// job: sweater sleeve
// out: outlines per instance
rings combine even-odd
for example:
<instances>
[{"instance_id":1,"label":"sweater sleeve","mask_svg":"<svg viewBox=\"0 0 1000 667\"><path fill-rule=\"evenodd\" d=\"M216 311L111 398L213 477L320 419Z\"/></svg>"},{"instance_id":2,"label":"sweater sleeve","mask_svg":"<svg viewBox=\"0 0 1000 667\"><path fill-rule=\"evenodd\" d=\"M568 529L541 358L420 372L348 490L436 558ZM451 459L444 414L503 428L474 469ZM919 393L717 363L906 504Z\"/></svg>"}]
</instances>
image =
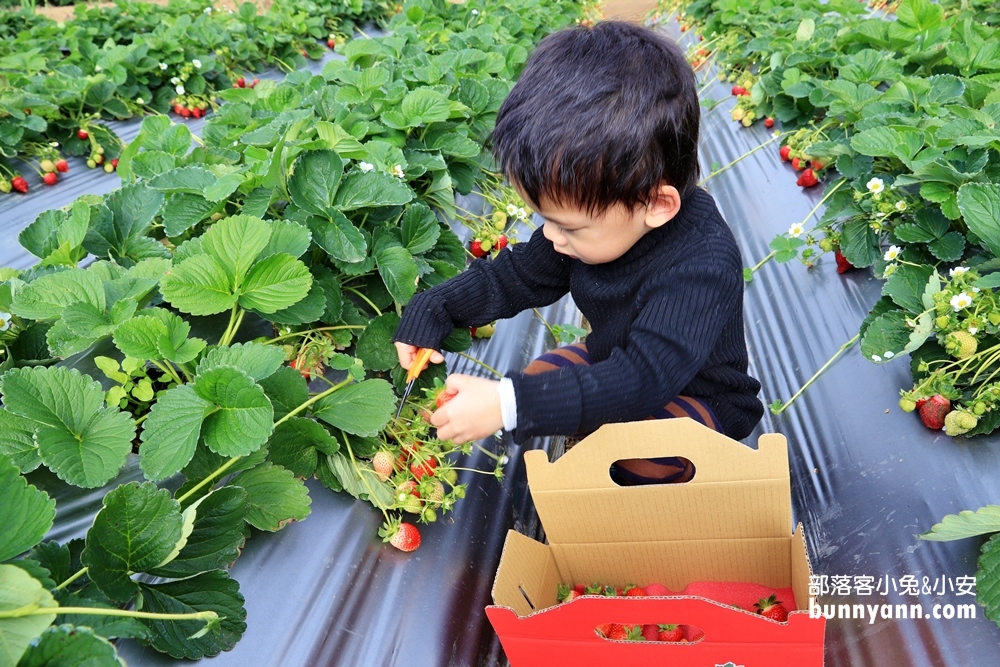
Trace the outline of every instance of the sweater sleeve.
<instances>
[{"instance_id":1,"label":"sweater sleeve","mask_svg":"<svg viewBox=\"0 0 1000 667\"><path fill-rule=\"evenodd\" d=\"M518 444L533 436L587 434L605 423L643 420L665 405L682 391L705 364L732 312L742 299L742 280L738 254L723 251L709 254L695 252L685 253L678 264L665 271L640 294L639 311L631 326L626 345L614 349L608 358L590 366L574 365L535 375L510 373L517 400L517 427L513 435Z\"/></svg>"},{"instance_id":2,"label":"sweater sleeve","mask_svg":"<svg viewBox=\"0 0 1000 667\"><path fill-rule=\"evenodd\" d=\"M415 295L405 309L393 340L418 346L439 349L442 342L455 327L481 326L498 319L511 317L526 309L548 305L556 301L569 291L570 258L556 252L551 242L544 237L540 226L532 235L528 242L511 245L491 260L483 258L473 261L465 272L424 292Z\"/></svg>"}]
</instances>

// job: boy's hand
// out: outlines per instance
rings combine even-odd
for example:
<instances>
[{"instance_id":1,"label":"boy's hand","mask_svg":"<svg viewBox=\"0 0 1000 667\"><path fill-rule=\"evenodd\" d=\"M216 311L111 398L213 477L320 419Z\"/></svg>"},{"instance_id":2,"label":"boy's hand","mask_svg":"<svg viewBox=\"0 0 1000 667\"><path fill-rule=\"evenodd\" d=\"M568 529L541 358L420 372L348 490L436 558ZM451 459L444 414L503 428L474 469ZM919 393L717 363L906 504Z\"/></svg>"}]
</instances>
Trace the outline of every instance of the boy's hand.
<instances>
[{"instance_id":1,"label":"boy's hand","mask_svg":"<svg viewBox=\"0 0 1000 667\"><path fill-rule=\"evenodd\" d=\"M409 370L413 363L417 352L419 348L415 346L399 342L394 343L396 348L399 361L404 370ZM430 357L430 363L443 363L445 359L440 352L434 351Z\"/></svg>"},{"instance_id":2,"label":"boy's hand","mask_svg":"<svg viewBox=\"0 0 1000 667\"><path fill-rule=\"evenodd\" d=\"M442 440L450 440L457 444L479 440L492 435L503 427L498 388L499 382L461 374L451 374L446 381L446 390L456 392L455 396L431 415L430 423L437 427L437 436Z\"/></svg>"}]
</instances>

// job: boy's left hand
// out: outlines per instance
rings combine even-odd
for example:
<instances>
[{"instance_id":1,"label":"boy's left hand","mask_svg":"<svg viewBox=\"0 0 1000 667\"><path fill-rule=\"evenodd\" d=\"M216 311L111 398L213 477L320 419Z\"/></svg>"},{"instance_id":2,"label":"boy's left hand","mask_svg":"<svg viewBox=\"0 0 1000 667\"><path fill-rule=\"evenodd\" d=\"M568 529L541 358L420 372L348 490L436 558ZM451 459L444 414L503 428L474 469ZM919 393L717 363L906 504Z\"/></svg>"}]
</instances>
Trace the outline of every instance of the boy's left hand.
<instances>
[{"instance_id":1,"label":"boy's left hand","mask_svg":"<svg viewBox=\"0 0 1000 667\"><path fill-rule=\"evenodd\" d=\"M442 440L450 440L457 444L475 441L492 435L503 427L498 388L499 382L462 374L451 374L446 381L446 391L458 392L453 398L431 415L430 423L436 427L438 438Z\"/></svg>"}]
</instances>

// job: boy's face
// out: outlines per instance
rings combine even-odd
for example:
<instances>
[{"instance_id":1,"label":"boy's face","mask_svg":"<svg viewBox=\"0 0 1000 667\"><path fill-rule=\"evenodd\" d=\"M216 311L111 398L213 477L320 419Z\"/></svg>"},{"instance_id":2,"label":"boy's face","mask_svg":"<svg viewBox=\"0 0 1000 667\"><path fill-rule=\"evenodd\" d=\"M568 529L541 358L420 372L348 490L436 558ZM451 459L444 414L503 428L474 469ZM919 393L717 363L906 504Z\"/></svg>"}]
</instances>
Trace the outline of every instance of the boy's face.
<instances>
[{"instance_id":1,"label":"boy's face","mask_svg":"<svg viewBox=\"0 0 1000 667\"><path fill-rule=\"evenodd\" d=\"M543 234L552 243L556 251L587 264L601 264L613 261L623 255L648 232L666 223L679 211L680 199L678 191L672 186L663 185L652 199L649 205L629 209L619 203L599 215L592 215L585 210L570 204L558 204L545 200L538 205L525 200L545 219Z\"/></svg>"}]
</instances>

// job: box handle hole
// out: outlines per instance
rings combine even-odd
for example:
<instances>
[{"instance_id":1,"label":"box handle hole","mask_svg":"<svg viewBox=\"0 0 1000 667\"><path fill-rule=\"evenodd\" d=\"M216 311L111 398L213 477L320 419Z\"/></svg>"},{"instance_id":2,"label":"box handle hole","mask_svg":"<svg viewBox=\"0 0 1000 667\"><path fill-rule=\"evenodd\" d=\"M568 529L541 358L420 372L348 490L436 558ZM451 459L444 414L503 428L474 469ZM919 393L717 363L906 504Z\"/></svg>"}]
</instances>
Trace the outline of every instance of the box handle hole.
<instances>
[{"instance_id":1,"label":"box handle hole","mask_svg":"<svg viewBox=\"0 0 1000 667\"><path fill-rule=\"evenodd\" d=\"M617 460L610 466L609 473L613 481L620 486L656 485L688 483L694 479L696 472L694 464L688 459L684 457L659 457L646 459L638 458Z\"/></svg>"},{"instance_id":2,"label":"box handle hole","mask_svg":"<svg viewBox=\"0 0 1000 667\"><path fill-rule=\"evenodd\" d=\"M537 609L530 599L523 587L519 585L518 589L531 609L532 609L533 611Z\"/></svg>"},{"instance_id":3,"label":"box handle hole","mask_svg":"<svg viewBox=\"0 0 1000 667\"><path fill-rule=\"evenodd\" d=\"M612 641L639 641L669 644L682 643L696 643L704 640L705 634L701 628L688 624L634 624L606 623L595 627L595 632L600 638Z\"/></svg>"}]
</instances>

